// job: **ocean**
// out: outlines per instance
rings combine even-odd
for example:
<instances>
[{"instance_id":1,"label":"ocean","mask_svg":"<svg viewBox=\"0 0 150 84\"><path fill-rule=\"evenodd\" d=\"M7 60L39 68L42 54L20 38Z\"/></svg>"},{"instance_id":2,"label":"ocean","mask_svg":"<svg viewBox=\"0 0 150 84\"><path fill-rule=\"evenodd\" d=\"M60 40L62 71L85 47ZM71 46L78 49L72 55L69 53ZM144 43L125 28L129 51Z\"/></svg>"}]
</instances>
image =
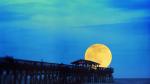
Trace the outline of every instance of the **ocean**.
<instances>
[{"instance_id":1,"label":"ocean","mask_svg":"<svg viewBox=\"0 0 150 84\"><path fill-rule=\"evenodd\" d=\"M114 79L114 83L91 83L94 84L150 84L150 78L120 78L118 79ZM85 83L88 84L92 84L90 83Z\"/></svg>"},{"instance_id":2,"label":"ocean","mask_svg":"<svg viewBox=\"0 0 150 84\"><path fill-rule=\"evenodd\" d=\"M150 84L150 78L121 78L119 79L115 79L114 84Z\"/></svg>"}]
</instances>

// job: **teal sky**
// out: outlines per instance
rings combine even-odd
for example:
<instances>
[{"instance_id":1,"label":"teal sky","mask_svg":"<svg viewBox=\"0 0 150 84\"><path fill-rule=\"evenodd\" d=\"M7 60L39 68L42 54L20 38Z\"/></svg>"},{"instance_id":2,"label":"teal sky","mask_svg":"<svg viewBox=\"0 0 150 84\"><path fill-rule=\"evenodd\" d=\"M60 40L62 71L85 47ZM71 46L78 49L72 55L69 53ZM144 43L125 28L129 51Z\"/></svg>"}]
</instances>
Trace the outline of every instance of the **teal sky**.
<instances>
[{"instance_id":1,"label":"teal sky","mask_svg":"<svg viewBox=\"0 0 150 84\"><path fill-rule=\"evenodd\" d=\"M67 64L75 60L84 58L84 54L87 48L91 45L95 43L101 43L106 45L110 48L112 52L113 58L112 62L110 66L114 67L115 71L115 77L146 77L150 78L150 60L149 62L150 56L150 31L149 27L150 19L150 11L149 0L87 0L28 0L0 0L0 56L10 55L16 58L32 60L43 60L48 62L67 63Z\"/></svg>"}]
</instances>

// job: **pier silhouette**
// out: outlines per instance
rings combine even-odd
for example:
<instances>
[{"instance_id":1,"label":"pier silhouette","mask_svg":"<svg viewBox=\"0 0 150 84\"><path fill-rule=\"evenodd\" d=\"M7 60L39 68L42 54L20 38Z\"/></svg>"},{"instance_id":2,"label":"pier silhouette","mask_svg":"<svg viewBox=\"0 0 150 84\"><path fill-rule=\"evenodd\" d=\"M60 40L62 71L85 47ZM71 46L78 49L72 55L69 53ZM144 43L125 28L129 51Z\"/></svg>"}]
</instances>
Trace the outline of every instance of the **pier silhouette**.
<instances>
[{"instance_id":1,"label":"pier silhouette","mask_svg":"<svg viewBox=\"0 0 150 84\"><path fill-rule=\"evenodd\" d=\"M113 68L109 68L99 67L101 66L97 63L90 61L81 59L73 62L70 64L65 64L51 63L36 61L23 60L19 59L15 59L11 57L2 57L4 58L0 58L0 84L75 84L98 83L112 83L113 81Z\"/></svg>"}]
</instances>

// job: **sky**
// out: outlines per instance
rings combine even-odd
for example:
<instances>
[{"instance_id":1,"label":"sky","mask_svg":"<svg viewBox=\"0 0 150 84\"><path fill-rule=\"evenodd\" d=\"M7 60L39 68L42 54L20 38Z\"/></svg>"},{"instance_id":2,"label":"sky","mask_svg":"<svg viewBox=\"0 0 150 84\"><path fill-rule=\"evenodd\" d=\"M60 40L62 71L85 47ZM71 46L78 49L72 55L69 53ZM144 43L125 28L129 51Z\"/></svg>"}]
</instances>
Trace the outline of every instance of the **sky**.
<instances>
[{"instance_id":1,"label":"sky","mask_svg":"<svg viewBox=\"0 0 150 84\"><path fill-rule=\"evenodd\" d=\"M73 61L80 59L84 59L84 55L87 48L91 45L97 43L103 44L107 45L110 49L112 53L112 61L110 67L113 67L115 71L114 73L114 77L119 78L150 78L150 42L150 11L149 0L62 0L4 0L0 0L0 57L3 57L7 55L13 56L15 58L21 59L41 61L42 60L47 62L62 63L68 64Z\"/></svg>"}]
</instances>

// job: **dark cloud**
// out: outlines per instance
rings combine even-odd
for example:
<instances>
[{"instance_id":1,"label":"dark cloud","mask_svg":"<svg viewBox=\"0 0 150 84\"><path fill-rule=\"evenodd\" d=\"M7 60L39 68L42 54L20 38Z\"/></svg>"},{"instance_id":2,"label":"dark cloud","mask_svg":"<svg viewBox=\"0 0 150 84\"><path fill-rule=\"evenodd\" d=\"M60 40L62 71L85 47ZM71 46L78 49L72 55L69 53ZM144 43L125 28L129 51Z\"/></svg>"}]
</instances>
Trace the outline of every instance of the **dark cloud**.
<instances>
[{"instance_id":1,"label":"dark cloud","mask_svg":"<svg viewBox=\"0 0 150 84\"><path fill-rule=\"evenodd\" d=\"M0 11L0 20L1 22L10 21L20 20L24 20L28 19L28 17L24 15L13 12L7 11Z\"/></svg>"},{"instance_id":2,"label":"dark cloud","mask_svg":"<svg viewBox=\"0 0 150 84\"><path fill-rule=\"evenodd\" d=\"M14 21L19 20L25 20L30 18L30 16L28 16L25 14L19 12L13 11L13 7L9 7L8 5L2 5L4 6L0 6L0 22Z\"/></svg>"},{"instance_id":3,"label":"dark cloud","mask_svg":"<svg viewBox=\"0 0 150 84\"><path fill-rule=\"evenodd\" d=\"M120 8L133 10L134 8L134 10L139 9L141 9L150 10L150 0L111 0L109 4L114 7Z\"/></svg>"}]
</instances>

